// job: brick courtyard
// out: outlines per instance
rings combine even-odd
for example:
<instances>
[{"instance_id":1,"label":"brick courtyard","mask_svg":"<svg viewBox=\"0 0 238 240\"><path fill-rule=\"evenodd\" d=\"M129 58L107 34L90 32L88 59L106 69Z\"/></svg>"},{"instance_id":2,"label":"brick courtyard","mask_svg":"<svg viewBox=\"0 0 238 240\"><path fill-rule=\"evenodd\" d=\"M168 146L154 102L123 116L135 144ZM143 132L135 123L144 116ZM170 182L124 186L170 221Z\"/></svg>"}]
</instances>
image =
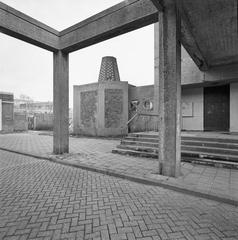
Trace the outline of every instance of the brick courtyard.
<instances>
[{"instance_id":1,"label":"brick courtyard","mask_svg":"<svg viewBox=\"0 0 238 240\"><path fill-rule=\"evenodd\" d=\"M177 239L181 240L206 239L225 239L234 240L238 239L238 208L233 206L195 197L154 186L147 186L108 176L50 162L4 151L0 151L0 182L1 202L0 239L104 239Z\"/></svg>"},{"instance_id":2,"label":"brick courtyard","mask_svg":"<svg viewBox=\"0 0 238 240\"><path fill-rule=\"evenodd\" d=\"M135 179L150 181L172 187L184 189L198 193L207 194L210 196L224 198L233 201L238 205L238 169L227 169L187 163L182 163L181 168L182 173L180 177L176 179L162 176L157 174L158 162L155 160L149 160L145 158L139 158L112 154L111 151L119 142L119 140L107 139L83 138L74 138L70 137L70 153L59 158L62 162L79 166L83 166L92 169L101 170L105 172L119 175L123 177L128 176L132 177ZM0 135L0 148L18 152L26 153L42 157L52 157L52 136L40 135L36 132L30 132L28 133L19 133Z\"/></svg>"}]
</instances>

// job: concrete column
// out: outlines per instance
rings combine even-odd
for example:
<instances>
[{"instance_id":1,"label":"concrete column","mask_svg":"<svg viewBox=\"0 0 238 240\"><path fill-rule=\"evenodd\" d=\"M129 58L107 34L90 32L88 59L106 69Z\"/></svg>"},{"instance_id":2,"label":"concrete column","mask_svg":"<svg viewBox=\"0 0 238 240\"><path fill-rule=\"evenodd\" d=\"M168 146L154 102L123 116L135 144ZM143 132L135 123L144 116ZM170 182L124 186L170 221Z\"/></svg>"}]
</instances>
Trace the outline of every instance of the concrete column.
<instances>
[{"instance_id":1,"label":"concrete column","mask_svg":"<svg viewBox=\"0 0 238 240\"><path fill-rule=\"evenodd\" d=\"M154 24L154 106L153 106L155 113L158 113L159 105L159 22L158 22Z\"/></svg>"},{"instance_id":2,"label":"concrete column","mask_svg":"<svg viewBox=\"0 0 238 240\"><path fill-rule=\"evenodd\" d=\"M156 39L157 43L159 46L159 78L156 79L156 85L158 81L159 89L159 172L163 175L175 177L179 176L180 172L181 149L180 142L181 120L181 54L180 31L180 17L176 7L176 1L172 0L166 0L165 2L164 11L159 13L159 39Z\"/></svg>"},{"instance_id":3,"label":"concrete column","mask_svg":"<svg viewBox=\"0 0 238 240\"><path fill-rule=\"evenodd\" d=\"M54 59L53 63L54 67L53 78L54 78L53 85L53 104L54 106L53 110L54 114L53 145L53 153L58 154L69 153L69 67L68 54L59 51L54 53Z\"/></svg>"},{"instance_id":4,"label":"concrete column","mask_svg":"<svg viewBox=\"0 0 238 240\"><path fill-rule=\"evenodd\" d=\"M0 131L2 131L2 99L0 99Z\"/></svg>"}]
</instances>

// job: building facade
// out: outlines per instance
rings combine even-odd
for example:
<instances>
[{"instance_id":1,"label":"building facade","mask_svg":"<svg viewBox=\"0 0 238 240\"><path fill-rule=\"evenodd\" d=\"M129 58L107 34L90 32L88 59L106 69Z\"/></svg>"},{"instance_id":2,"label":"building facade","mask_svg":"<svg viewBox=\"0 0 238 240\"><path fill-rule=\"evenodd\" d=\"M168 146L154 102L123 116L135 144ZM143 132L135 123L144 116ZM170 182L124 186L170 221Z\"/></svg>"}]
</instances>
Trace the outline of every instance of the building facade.
<instances>
[{"instance_id":1,"label":"building facade","mask_svg":"<svg viewBox=\"0 0 238 240\"><path fill-rule=\"evenodd\" d=\"M226 65L219 67L214 67L207 71L200 71L185 51L184 52L182 66L182 114L183 118L182 125L182 129L187 130L213 131L232 132L238 132L238 123L237 125L238 117L238 64Z\"/></svg>"},{"instance_id":2,"label":"building facade","mask_svg":"<svg viewBox=\"0 0 238 240\"><path fill-rule=\"evenodd\" d=\"M73 130L74 134L80 134L96 136L112 136L124 134L127 132L125 128L123 128L128 120L128 83L120 81L119 73L116 60L114 57L103 57L98 82L79 86L74 86L74 96L73 119Z\"/></svg>"},{"instance_id":3,"label":"building facade","mask_svg":"<svg viewBox=\"0 0 238 240\"><path fill-rule=\"evenodd\" d=\"M120 80L116 59L112 57L103 57L98 82L79 86L74 86L74 113L73 122L75 134L81 134L97 136L113 136L126 134L128 129L129 132L154 131L158 131L158 106L154 97L156 92L154 85L136 87ZM207 71L201 71L182 47L182 90L181 94L182 102L182 130L232 132L238 132L238 65L226 65L221 67L213 68Z\"/></svg>"},{"instance_id":4,"label":"building facade","mask_svg":"<svg viewBox=\"0 0 238 240\"><path fill-rule=\"evenodd\" d=\"M14 102L14 111L17 112L26 112L30 114L39 113L53 113L53 102L48 102L50 101L44 102L35 102L32 100L19 99L15 99Z\"/></svg>"},{"instance_id":5,"label":"building facade","mask_svg":"<svg viewBox=\"0 0 238 240\"><path fill-rule=\"evenodd\" d=\"M14 97L12 93L10 93L0 92L0 133L6 133L13 132L14 130L14 116L13 112L14 106L13 108L14 102Z\"/></svg>"}]
</instances>

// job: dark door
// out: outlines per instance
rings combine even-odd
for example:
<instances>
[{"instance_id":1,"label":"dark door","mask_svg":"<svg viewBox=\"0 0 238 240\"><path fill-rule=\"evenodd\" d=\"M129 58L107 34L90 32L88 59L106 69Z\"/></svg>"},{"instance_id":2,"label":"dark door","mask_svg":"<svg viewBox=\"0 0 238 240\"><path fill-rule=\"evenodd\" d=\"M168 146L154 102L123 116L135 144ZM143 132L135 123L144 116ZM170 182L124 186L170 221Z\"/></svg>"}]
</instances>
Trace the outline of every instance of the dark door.
<instances>
[{"instance_id":1,"label":"dark door","mask_svg":"<svg viewBox=\"0 0 238 240\"><path fill-rule=\"evenodd\" d=\"M204 88L204 130L211 131L229 131L230 113L230 104L229 106L230 98L230 86L228 85L221 85L223 86L209 87Z\"/></svg>"}]
</instances>

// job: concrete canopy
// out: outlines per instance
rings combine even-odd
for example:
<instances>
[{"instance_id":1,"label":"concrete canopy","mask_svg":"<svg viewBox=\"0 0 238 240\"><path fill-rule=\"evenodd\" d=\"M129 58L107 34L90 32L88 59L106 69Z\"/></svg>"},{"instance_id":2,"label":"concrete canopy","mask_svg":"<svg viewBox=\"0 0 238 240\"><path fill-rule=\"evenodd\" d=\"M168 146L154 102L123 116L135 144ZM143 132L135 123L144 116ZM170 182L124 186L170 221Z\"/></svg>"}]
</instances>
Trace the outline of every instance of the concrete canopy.
<instances>
[{"instance_id":1,"label":"concrete canopy","mask_svg":"<svg viewBox=\"0 0 238 240\"><path fill-rule=\"evenodd\" d=\"M182 20L181 35L181 42L190 55L191 57L201 70L206 70L210 67L238 63L238 38L237 15L237 0L179 0L177 1L181 15ZM167 0L151 0L159 11Z\"/></svg>"},{"instance_id":2,"label":"concrete canopy","mask_svg":"<svg viewBox=\"0 0 238 240\"><path fill-rule=\"evenodd\" d=\"M183 6L184 12L191 27L191 30L199 49L200 49L202 55L206 60L207 63L210 67L228 64L237 63L238 61L238 40L237 17L237 0L181 0Z\"/></svg>"}]
</instances>

